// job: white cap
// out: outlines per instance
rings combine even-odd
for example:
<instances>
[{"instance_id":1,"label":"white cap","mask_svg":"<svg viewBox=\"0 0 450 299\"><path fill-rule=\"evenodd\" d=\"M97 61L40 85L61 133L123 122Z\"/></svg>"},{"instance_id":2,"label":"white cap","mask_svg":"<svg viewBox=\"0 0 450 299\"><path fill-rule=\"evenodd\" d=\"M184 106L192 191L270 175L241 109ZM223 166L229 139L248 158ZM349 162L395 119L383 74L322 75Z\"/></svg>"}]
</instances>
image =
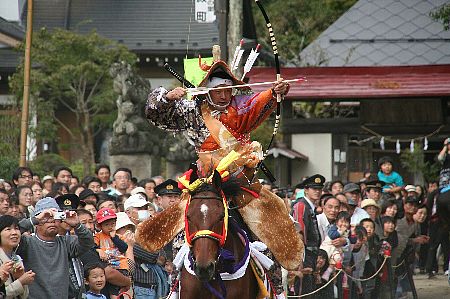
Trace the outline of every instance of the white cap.
<instances>
[{"instance_id":1,"label":"white cap","mask_svg":"<svg viewBox=\"0 0 450 299\"><path fill-rule=\"evenodd\" d=\"M53 180L54 179L51 175L47 175L43 177L42 182L44 182L48 180Z\"/></svg>"},{"instance_id":2,"label":"white cap","mask_svg":"<svg viewBox=\"0 0 450 299\"><path fill-rule=\"evenodd\" d=\"M117 230L128 225L132 225L134 226L136 225L132 222L131 221L128 216L125 212L118 212L117 214L116 227L115 229Z\"/></svg>"},{"instance_id":3,"label":"white cap","mask_svg":"<svg viewBox=\"0 0 450 299\"><path fill-rule=\"evenodd\" d=\"M373 199L367 198L369 199L363 199L365 200L361 201L361 208L364 209L364 208L369 206L373 206L379 209L380 209L380 207L378 203Z\"/></svg>"},{"instance_id":4,"label":"white cap","mask_svg":"<svg viewBox=\"0 0 450 299\"><path fill-rule=\"evenodd\" d=\"M142 187L138 187L134 188L133 190L131 190L130 194L133 195L139 193L144 193L145 195L145 189Z\"/></svg>"},{"instance_id":5,"label":"white cap","mask_svg":"<svg viewBox=\"0 0 450 299\"><path fill-rule=\"evenodd\" d=\"M147 200L145 198L142 194L138 193L137 194L131 195L124 203L124 210L126 211L130 208L132 207L139 208L144 206L148 204Z\"/></svg>"},{"instance_id":6,"label":"white cap","mask_svg":"<svg viewBox=\"0 0 450 299\"><path fill-rule=\"evenodd\" d=\"M416 187L413 185L406 185L405 187L405 191L408 192L416 192Z\"/></svg>"}]
</instances>

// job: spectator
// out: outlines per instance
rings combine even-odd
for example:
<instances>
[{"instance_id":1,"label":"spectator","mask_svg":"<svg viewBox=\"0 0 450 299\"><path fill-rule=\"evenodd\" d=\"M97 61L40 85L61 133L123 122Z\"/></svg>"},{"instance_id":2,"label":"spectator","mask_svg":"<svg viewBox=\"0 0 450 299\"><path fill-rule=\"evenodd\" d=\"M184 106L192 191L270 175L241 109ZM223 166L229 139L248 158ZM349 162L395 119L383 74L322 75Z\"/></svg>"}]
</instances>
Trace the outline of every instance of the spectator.
<instances>
[{"instance_id":1,"label":"spectator","mask_svg":"<svg viewBox=\"0 0 450 299\"><path fill-rule=\"evenodd\" d=\"M85 190L86 189L83 185L79 184L77 185L76 185L69 189L69 193L74 194L78 196L80 196L81 192Z\"/></svg>"},{"instance_id":2,"label":"spectator","mask_svg":"<svg viewBox=\"0 0 450 299\"><path fill-rule=\"evenodd\" d=\"M359 206L360 206L361 196L361 190L359 185L355 183L348 183L344 186L343 191L343 192L347 198L351 198Z\"/></svg>"},{"instance_id":3,"label":"spectator","mask_svg":"<svg viewBox=\"0 0 450 299\"><path fill-rule=\"evenodd\" d=\"M131 240L135 237L130 237L131 233L128 233L121 237L125 240L123 240L115 231L117 216L113 210L104 207L97 212L97 224L100 231L94 235L94 240L97 247L97 251L101 259L120 272L124 275L131 277L131 274L128 261L134 261L133 250L134 241ZM111 298L117 298L117 296L120 292L120 287L118 286L115 288L111 288ZM128 243L123 241L128 239Z\"/></svg>"},{"instance_id":4,"label":"spectator","mask_svg":"<svg viewBox=\"0 0 450 299\"><path fill-rule=\"evenodd\" d=\"M96 206L98 201L99 201L99 195L95 193L90 189L86 189L82 191L79 196L81 202L83 202L87 204L91 204L95 206Z\"/></svg>"},{"instance_id":5,"label":"spectator","mask_svg":"<svg viewBox=\"0 0 450 299\"><path fill-rule=\"evenodd\" d=\"M381 198L381 194L382 188L385 184L384 182L377 180L373 180L371 181L367 181L366 184L366 192L367 198L369 198L374 200L378 203Z\"/></svg>"},{"instance_id":6,"label":"spectator","mask_svg":"<svg viewBox=\"0 0 450 299\"><path fill-rule=\"evenodd\" d=\"M379 180L384 182L385 186L383 188L383 192L394 194L400 192L404 186L403 179L397 172L393 171L393 162L391 158L386 156L380 158L378 162L379 169L378 176Z\"/></svg>"},{"instance_id":7,"label":"spectator","mask_svg":"<svg viewBox=\"0 0 450 299\"><path fill-rule=\"evenodd\" d=\"M66 184L68 187L71 183L71 179L73 175L73 173L71 169L65 166L60 166L56 168L55 168L54 172L55 182L58 183L58 182L61 183Z\"/></svg>"},{"instance_id":8,"label":"spectator","mask_svg":"<svg viewBox=\"0 0 450 299\"><path fill-rule=\"evenodd\" d=\"M32 206L33 196L33 192L30 186L26 185L22 185L17 188L16 193L17 195L20 212L22 216L19 218L29 218L30 216L30 212L29 207Z\"/></svg>"},{"instance_id":9,"label":"spectator","mask_svg":"<svg viewBox=\"0 0 450 299\"><path fill-rule=\"evenodd\" d=\"M68 194L69 192L69 188L67 184L61 182L57 182L53 184L51 193L47 194L49 195L52 195L56 197L62 195Z\"/></svg>"},{"instance_id":10,"label":"spectator","mask_svg":"<svg viewBox=\"0 0 450 299\"><path fill-rule=\"evenodd\" d=\"M148 210L148 202L146 201L144 196L138 193L137 194L130 196L124 203L124 209L130 220L136 225L150 217L150 214Z\"/></svg>"},{"instance_id":11,"label":"spectator","mask_svg":"<svg viewBox=\"0 0 450 299\"><path fill-rule=\"evenodd\" d=\"M6 214L14 217L18 219L22 217L23 216L20 210L19 205L18 199L17 197L13 195L14 196L10 196L10 198L8 210Z\"/></svg>"},{"instance_id":12,"label":"spectator","mask_svg":"<svg viewBox=\"0 0 450 299\"><path fill-rule=\"evenodd\" d=\"M1 265L12 262L13 264L7 279L4 281L6 288L6 298L27 298L29 293L28 286L30 284L34 281L35 273L31 270L25 271L21 257L15 254L14 249L18 246L21 235L18 225L18 220L11 216L8 215L0 217L0 261Z\"/></svg>"},{"instance_id":13,"label":"spectator","mask_svg":"<svg viewBox=\"0 0 450 299\"><path fill-rule=\"evenodd\" d=\"M73 175L70 180L70 183L68 185L69 189L73 188L75 186L80 184L80 181L78 177Z\"/></svg>"},{"instance_id":14,"label":"spectator","mask_svg":"<svg viewBox=\"0 0 450 299\"><path fill-rule=\"evenodd\" d=\"M370 217L367 212L363 209L357 206L357 203L352 199L354 198L347 198L348 204L347 203L348 209L348 211L351 216L351 220L350 223L353 227L359 224L361 220L366 218L370 218Z\"/></svg>"},{"instance_id":15,"label":"spectator","mask_svg":"<svg viewBox=\"0 0 450 299\"><path fill-rule=\"evenodd\" d=\"M101 191L101 186L102 182L101 181L98 177L90 176L86 176L83 180L82 185L86 188L90 189L91 190L95 193L100 193Z\"/></svg>"},{"instance_id":16,"label":"spectator","mask_svg":"<svg viewBox=\"0 0 450 299\"><path fill-rule=\"evenodd\" d=\"M159 175L160 176L155 176L151 178L155 183L156 185L157 186L163 182L164 182L164 177Z\"/></svg>"},{"instance_id":17,"label":"spectator","mask_svg":"<svg viewBox=\"0 0 450 299\"><path fill-rule=\"evenodd\" d=\"M129 218L126 213L122 212L118 212L117 215L116 230L117 234L122 235L126 234L124 233L128 231L129 231L133 233L135 232L135 225Z\"/></svg>"},{"instance_id":18,"label":"spectator","mask_svg":"<svg viewBox=\"0 0 450 299\"><path fill-rule=\"evenodd\" d=\"M332 195L335 196L339 193L342 193L344 185L343 184L341 181L333 181L332 183L331 181L331 186L330 190Z\"/></svg>"},{"instance_id":19,"label":"spectator","mask_svg":"<svg viewBox=\"0 0 450 299\"><path fill-rule=\"evenodd\" d=\"M105 288L103 288L103 295L104 293L108 298L110 294L108 288L112 285L121 287L121 291L126 291L131 285L131 280L129 277L125 276L118 271L107 264L102 262L95 248L91 248L91 249L84 253L79 256L82 261L85 269L99 264L103 266L105 270L106 280L107 284ZM94 228L94 218L92 214L88 211L84 209L78 209L77 212L80 222L88 229L93 233L95 233Z\"/></svg>"},{"instance_id":20,"label":"spectator","mask_svg":"<svg viewBox=\"0 0 450 299\"><path fill-rule=\"evenodd\" d=\"M178 183L171 179L169 179L164 182L156 186L155 191L157 194L157 204L160 210L164 210L168 208L170 206L179 202L180 200L181 191L178 187Z\"/></svg>"},{"instance_id":21,"label":"spectator","mask_svg":"<svg viewBox=\"0 0 450 299\"><path fill-rule=\"evenodd\" d=\"M48 176L44 176L42 181L43 187L43 196L45 196L52 191L52 187L54 182L54 178L52 176L46 175Z\"/></svg>"},{"instance_id":22,"label":"spectator","mask_svg":"<svg viewBox=\"0 0 450 299\"><path fill-rule=\"evenodd\" d=\"M39 200L43 198L43 193L42 195L43 189L43 185L39 182L33 182L31 186L31 187L33 194L32 204L33 208Z\"/></svg>"},{"instance_id":23,"label":"spectator","mask_svg":"<svg viewBox=\"0 0 450 299\"><path fill-rule=\"evenodd\" d=\"M97 211L101 210L103 208L107 208L113 210L116 214L118 211L116 202L110 197L108 197L103 199L102 199L98 201L97 206Z\"/></svg>"},{"instance_id":24,"label":"spectator","mask_svg":"<svg viewBox=\"0 0 450 299\"><path fill-rule=\"evenodd\" d=\"M10 194L12 193L13 189L13 184L10 182L5 180L4 182L3 180L4 189Z\"/></svg>"},{"instance_id":25,"label":"spectator","mask_svg":"<svg viewBox=\"0 0 450 299\"><path fill-rule=\"evenodd\" d=\"M18 167L14 172L12 177L12 181L15 187L22 185L25 185L30 186L33 181L33 173L31 169L27 167Z\"/></svg>"},{"instance_id":26,"label":"spectator","mask_svg":"<svg viewBox=\"0 0 450 299\"><path fill-rule=\"evenodd\" d=\"M391 217L395 219L397 215L398 208L396 203L395 200L392 199L390 200L383 201L381 208L381 216L387 216Z\"/></svg>"},{"instance_id":27,"label":"spectator","mask_svg":"<svg viewBox=\"0 0 450 299\"><path fill-rule=\"evenodd\" d=\"M95 232L94 229L94 223L93 216L91 212L85 209L77 209L77 214L81 224L82 224L89 230L93 233Z\"/></svg>"},{"instance_id":28,"label":"spectator","mask_svg":"<svg viewBox=\"0 0 450 299\"><path fill-rule=\"evenodd\" d=\"M118 168L113 175L113 177L115 185L116 194L119 195L125 194L130 186L132 177L132 171L127 168Z\"/></svg>"},{"instance_id":29,"label":"spectator","mask_svg":"<svg viewBox=\"0 0 450 299\"><path fill-rule=\"evenodd\" d=\"M110 168L108 165L104 164L100 164L95 168L95 172L96 176L100 179L101 183L101 191L106 191L110 189L112 187L109 185L110 181L110 177L111 173Z\"/></svg>"},{"instance_id":30,"label":"spectator","mask_svg":"<svg viewBox=\"0 0 450 299\"><path fill-rule=\"evenodd\" d=\"M331 196L326 199L325 199L323 207L324 209L323 213L317 215L317 222L321 239L322 240L324 240L327 235L327 233L331 226L335 223L336 217L339 212L340 202L334 197Z\"/></svg>"},{"instance_id":31,"label":"spectator","mask_svg":"<svg viewBox=\"0 0 450 299\"><path fill-rule=\"evenodd\" d=\"M106 277L105 270L103 266L99 264L90 267L85 270L84 279L85 277L86 285L88 286L88 290L85 295L86 295L85 299L107 299L106 296L101 293L102 289L106 286Z\"/></svg>"},{"instance_id":32,"label":"spectator","mask_svg":"<svg viewBox=\"0 0 450 299\"><path fill-rule=\"evenodd\" d=\"M68 271L69 273L69 258L76 257L82 252L89 250L94 244L92 234L82 225L79 222L76 212L72 211L66 213L64 222L74 228L76 236L67 235L65 236L57 236L57 225L63 221L57 218L59 206L53 198L47 197L42 199L36 204L34 217L28 219L24 219L19 222L19 227L25 231L31 231L35 225L35 235L30 236L26 235L22 235L19 247L17 251L24 259L24 264L26 269L32 269L36 274L34 282L29 285L30 293L29 298L52 298L59 299L64 298L68 298L69 282Z\"/></svg>"},{"instance_id":33,"label":"spectator","mask_svg":"<svg viewBox=\"0 0 450 299\"><path fill-rule=\"evenodd\" d=\"M10 196L6 190L4 189L0 189L0 217L7 214L10 204Z\"/></svg>"}]
</instances>

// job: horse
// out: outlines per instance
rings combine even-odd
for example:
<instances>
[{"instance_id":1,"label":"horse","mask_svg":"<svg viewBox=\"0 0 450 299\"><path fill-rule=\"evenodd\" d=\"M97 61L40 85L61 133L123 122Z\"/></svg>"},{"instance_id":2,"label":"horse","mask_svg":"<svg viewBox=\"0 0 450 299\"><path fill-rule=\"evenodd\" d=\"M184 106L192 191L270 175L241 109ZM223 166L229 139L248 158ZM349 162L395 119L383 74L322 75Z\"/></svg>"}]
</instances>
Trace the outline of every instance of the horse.
<instances>
[{"instance_id":1,"label":"horse","mask_svg":"<svg viewBox=\"0 0 450 299\"><path fill-rule=\"evenodd\" d=\"M234 218L228 215L227 199L237 195L241 191L239 186L236 182L222 183L219 175L216 171L213 177L212 184L204 184L192 193L185 212L185 227L186 239L190 246L190 252L188 253L191 269L186 269L186 262L181 271L180 298L186 299L209 298L227 298L256 299L258 294L258 282L249 262L242 277L231 280L223 280L219 277L221 272L233 272L238 264L243 264L245 256L249 254L249 241L244 230L237 225Z\"/></svg>"}]
</instances>

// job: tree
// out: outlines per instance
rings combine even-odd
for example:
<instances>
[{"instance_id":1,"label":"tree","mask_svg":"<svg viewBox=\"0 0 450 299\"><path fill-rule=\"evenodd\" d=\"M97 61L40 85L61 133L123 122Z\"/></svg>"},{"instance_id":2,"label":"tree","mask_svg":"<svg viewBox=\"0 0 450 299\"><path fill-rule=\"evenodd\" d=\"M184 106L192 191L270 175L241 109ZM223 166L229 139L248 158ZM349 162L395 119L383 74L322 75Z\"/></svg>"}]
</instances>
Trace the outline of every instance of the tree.
<instances>
[{"instance_id":1,"label":"tree","mask_svg":"<svg viewBox=\"0 0 450 299\"><path fill-rule=\"evenodd\" d=\"M440 21L442 22L444 26L444 30L449 30L450 26L450 3L449 5L448 3L441 6L437 9L431 12L430 15L435 21Z\"/></svg>"},{"instance_id":2,"label":"tree","mask_svg":"<svg viewBox=\"0 0 450 299\"><path fill-rule=\"evenodd\" d=\"M268 0L263 3L271 21L277 41L280 57L295 65L300 65L299 55L300 51L313 41L323 31L327 28L355 3L358 1L356 0ZM259 42L263 44L265 49L272 49L271 44L267 32L264 20L258 8L254 4L253 11L257 33L259 37Z\"/></svg>"},{"instance_id":3,"label":"tree","mask_svg":"<svg viewBox=\"0 0 450 299\"><path fill-rule=\"evenodd\" d=\"M33 42L31 52L33 65L37 66L31 71L31 93L35 101L35 108L38 120L38 125L34 132L36 136L50 139L55 137L56 124L63 127L73 139L79 142L83 158L84 174L88 174L94 164L93 125L96 120L116 111L115 96L113 89L113 83L109 70L114 62L123 62L133 65L137 58L126 47L113 42L100 36L94 31L84 35L74 32L61 29L56 29L49 31L44 28L33 34ZM22 99L23 73L23 64L21 64L11 80L10 85L11 89L18 99ZM73 126L67 126L56 117L54 112L58 107L73 112L77 120ZM24 43L18 48L24 51Z\"/></svg>"}]
</instances>

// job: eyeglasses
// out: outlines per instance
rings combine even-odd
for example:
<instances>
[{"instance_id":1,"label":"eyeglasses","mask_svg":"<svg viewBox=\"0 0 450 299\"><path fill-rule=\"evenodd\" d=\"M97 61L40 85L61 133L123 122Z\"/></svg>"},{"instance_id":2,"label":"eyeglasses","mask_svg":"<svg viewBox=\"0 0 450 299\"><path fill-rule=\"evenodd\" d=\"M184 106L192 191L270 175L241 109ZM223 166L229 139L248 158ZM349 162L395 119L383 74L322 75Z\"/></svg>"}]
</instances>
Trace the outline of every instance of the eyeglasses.
<instances>
[{"instance_id":1,"label":"eyeglasses","mask_svg":"<svg viewBox=\"0 0 450 299\"><path fill-rule=\"evenodd\" d=\"M19 175L19 178L33 179L33 176L31 175L21 175L23 174Z\"/></svg>"}]
</instances>

